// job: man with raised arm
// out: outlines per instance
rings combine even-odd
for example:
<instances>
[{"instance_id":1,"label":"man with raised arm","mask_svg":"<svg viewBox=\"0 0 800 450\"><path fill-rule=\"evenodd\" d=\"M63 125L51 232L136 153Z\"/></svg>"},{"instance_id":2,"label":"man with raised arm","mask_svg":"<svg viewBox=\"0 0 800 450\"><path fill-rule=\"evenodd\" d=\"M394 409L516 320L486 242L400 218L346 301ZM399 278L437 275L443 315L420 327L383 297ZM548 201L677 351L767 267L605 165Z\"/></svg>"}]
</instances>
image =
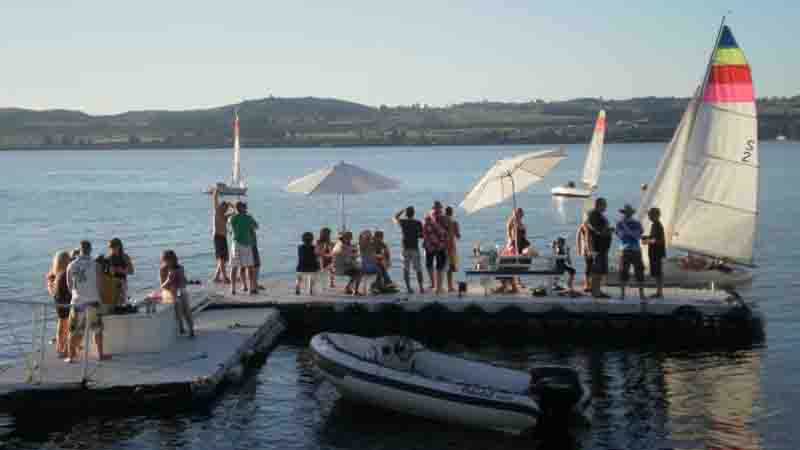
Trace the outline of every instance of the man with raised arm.
<instances>
[{"instance_id":1,"label":"man with raised arm","mask_svg":"<svg viewBox=\"0 0 800 450\"><path fill-rule=\"evenodd\" d=\"M230 283L226 267L229 257L229 253L226 230L228 216L229 202L219 200L219 188L215 187L212 193L213 208L212 227L212 234L215 252L216 262L216 268L213 280L218 283L221 282Z\"/></svg>"}]
</instances>

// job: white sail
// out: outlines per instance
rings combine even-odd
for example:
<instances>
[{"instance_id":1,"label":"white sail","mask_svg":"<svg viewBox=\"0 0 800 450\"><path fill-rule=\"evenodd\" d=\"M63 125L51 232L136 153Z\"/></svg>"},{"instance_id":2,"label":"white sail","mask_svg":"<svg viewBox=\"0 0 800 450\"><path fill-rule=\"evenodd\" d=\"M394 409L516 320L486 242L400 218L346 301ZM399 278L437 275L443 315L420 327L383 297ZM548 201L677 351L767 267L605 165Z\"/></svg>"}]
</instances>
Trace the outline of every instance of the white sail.
<instances>
[{"instance_id":1,"label":"white sail","mask_svg":"<svg viewBox=\"0 0 800 450\"><path fill-rule=\"evenodd\" d=\"M664 226L666 245L670 247L673 227L676 220L680 201L683 178L684 163L686 155L687 146L694 121L696 106L696 101L692 99L686 109L671 140L665 149L653 181L648 185L638 209L639 217L646 231L649 232L651 224L647 214L648 210L654 207L659 208L661 215L661 221Z\"/></svg>"},{"instance_id":2,"label":"white sail","mask_svg":"<svg viewBox=\"0 0 800 450\"><path fill-rule=\"evenodd\" d=\"M240 165L240 148L239 125L238 111L235 116L234 125L233 155L232 187L245 187L242 178L241 180Z\"/></svg>"},{"instance_id":3,"label":"white sail","mask_svg":"<svg viewBox=\"0 0 800 450\"><path fill-rule=\"evenodd\" d=\"M673 248L729 260L741 264L752 264L757 222L759 181L757 141L757 121L750 69L729 28L723 25L702 88L691 102L660 164L656 177L642 200L640 214L645 214L651 206L661 208L667 245Z\"/></svg>"},{"instance_id":4,"label":"white sail","mask_svg":"<svg viewBox=\"0 0 800 450\"><path fill-rule=\"evenodd\" d=\"M743 264L752 264L758 213L758 165L756 113L754 104L718 105L703 103L699 109L686 163L687 170L696 180L691 187L684 209L673 230L672 245L677 248L727 259Z\"/></svg>"},{"instance_id":5,"label":"white sail","mask_svg":"<svg viewBox=\"0 0 800 450\"><path fill-rule=\"evenodd\" d=\"M600 170L602 164L604 140L606 125L605 111L601 110L598 115L593 134L588 151L583 171L582 180L585 186L591 189L596 188L599 180Z\"/></svg>"}]
</instances>

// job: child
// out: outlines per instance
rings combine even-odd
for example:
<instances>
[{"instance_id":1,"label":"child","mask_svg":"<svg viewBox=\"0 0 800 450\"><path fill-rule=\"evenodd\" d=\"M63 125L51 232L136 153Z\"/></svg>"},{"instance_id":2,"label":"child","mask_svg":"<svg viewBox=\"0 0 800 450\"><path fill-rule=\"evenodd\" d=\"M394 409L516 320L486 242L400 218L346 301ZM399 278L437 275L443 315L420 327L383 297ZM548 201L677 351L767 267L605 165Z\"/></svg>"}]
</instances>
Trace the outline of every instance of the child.
<instances>
[{"instance_id":1,"label":"child","mask_svg":"<svg viewBox=\"0 0 800 450\"><path fill-rule=\"evenodd\" d=\"M188 293L186 291L186 279L183 267L178 262L177 256L173 250L166 250L162 253L160 267L160 277L162 293L162 300L167 303L174 303L175 315L180 335L185 333L184 323L185 321L189 331L189 338L195 338L194 327L191 311L189 305Z\"/></svg>"},{"instance_id":2,"label":"child","mask_svg":"<svg viewBox=\"0 0 800 450\"><path fill-rule=\"evenodd\" d=\"M301 238L302 244L298 246L298 261L296 269L297 274L296 279L296 285L295 294L299 295L303 278L311 276L309 294L313 295L316 274L320 271L320 259L314 244L314 235L310 232L304 232Z\"/></svg>"},{"instance_id":3,"label":"child","mask_svg":"<svg viewBox=\"0 0 800 450\"><path fill-rule=\"evenodd\" d=\"M334 245L331 238L331 232L330 228L325 227L320 230L319 238L316 244L316 249L320 259L321 271L329 273L329 288L335 288L335 272L332 253Z\"/></svg>"},{"instance_id":4,"label":"child","mask_svg":"<svg viewBox=\"0 0 800 450\"><path fill-rule=\"evenodd\" d=\"M553 255L555 258L555 270L558 272L564 272L568 273L568 280L567 285L568 289L567 294L574 294L574 280L576 272L572 265L569 248L566 244L564 237L558 237L553 243ZM557 278L554 282L554 289L560 288L556 283Z\"/></svg>"}]
</instances>

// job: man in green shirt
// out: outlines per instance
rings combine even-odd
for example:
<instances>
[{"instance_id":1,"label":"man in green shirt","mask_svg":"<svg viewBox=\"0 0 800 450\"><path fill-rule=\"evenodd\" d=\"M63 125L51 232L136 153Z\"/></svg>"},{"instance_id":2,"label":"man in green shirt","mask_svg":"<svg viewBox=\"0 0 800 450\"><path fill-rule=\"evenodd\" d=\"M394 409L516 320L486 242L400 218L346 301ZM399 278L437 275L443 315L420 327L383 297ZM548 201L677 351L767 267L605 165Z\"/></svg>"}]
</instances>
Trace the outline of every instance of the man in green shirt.
<instances>
[{"instance_id":1,"label":"man in green shirt","mask_svg":"<svg viewBox=\"0 0 800 450\"><path fill-rule=\"evenodd\" d=\"M244 267L247 274L247 280L242 280L246 291L249 291L253 295L257 293L257 289L255 277L255 267L253 253L255 231L258 227L257 223L246 211L246 207L244 202L237 202L236 207L236 213L228 219L228 224L232 234L232 246L230 262L231 268L231 294L236 295L237 275L240 267Z\"/></svg>"}]
</instances>

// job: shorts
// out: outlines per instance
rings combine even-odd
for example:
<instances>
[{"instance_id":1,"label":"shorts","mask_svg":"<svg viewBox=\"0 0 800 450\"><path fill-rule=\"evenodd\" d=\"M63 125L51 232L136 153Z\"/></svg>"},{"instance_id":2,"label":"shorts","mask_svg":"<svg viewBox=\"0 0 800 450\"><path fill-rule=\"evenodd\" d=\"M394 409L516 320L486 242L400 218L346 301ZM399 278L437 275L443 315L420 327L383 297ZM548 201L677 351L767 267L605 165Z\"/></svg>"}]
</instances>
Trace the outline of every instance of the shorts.
<instances>
[{"instance_id":1,"label":"shorts","mask_svg":"<svg viewBox=\"0 0 800 450\"><path fill-rule=\"evenodd\" d=\"M448 270L452 272L456 272L458 271L459 259L457 254L454 250L453 252L448 252Z\"/></svg>"},{"instance_id":2,"label":"shorts","mask_svg":"<svg viewBox=\"0 0 800 450\"><path fill-rule=\"evenodd\" d=\"M362 273L369 274L375 274L379 272L379 269L376 262L369 258L362 258L362 265L361 269Z\"/></svg>"},{"instance_id":3,"label":"shorts","mask_svg":"<svg viewBox=\"0 0 800 450\"><path fill-rule=\"evenodd\" d=\"M226 262L229 260L229 250L227 240L225 236L218 235L214 235L214 243L215 255L216 259L220 259Z\"/></svg>"},{"instance_id":4,"label":"shorts","mask_svg":"<svg viewBox=\"0 0 800 450\"><path fill-rule=\"evenodd\" d=\"M599 252L592 257L591 274L608 275L608 252L606 251L604 252Z\"/></svg>"},{"instance_id":5,"label":"shorts","mask_svg":"<svg viewBox=\"0 0 800 450\"><path fill-rule=\"evenodd\" d=\"M594 257L590 255L588 256L584 256L585 266L585 273L586 277L591 275L591 271L593 264Z\"/></svg>"},{"instance_id":6,"label":"shorts","mask_svg":"<svg viewBox=\"0 0 800 450\"><path fill-rule=\"evenodd\" d=\"M422 270L421 260L420 253L418 249L403 249L402 253L403 261L403 270L408 272L411 267L416 272L421 272Z\"/></svg>"},{"instance_id":7,"label":"shorts","mask_svg":"<svg viewBox=\"0 0 800 450\"><path fill-rule=\"evenodd\" d=\"M426 251L426 268L429 270L433 270L435 265L435 271L444 271L447 265L447 253L445 249L441 249L437 250L431 251Z\"/></svg>"},{"instance_id":8,"label":"shorts","mask_svg":"<svg viewBox=\"0 0 800 450\"><path fill-rule=\"evenodd\" d=\"M640 251L632 250L623 250L621 258L620 281L624 283L629 280L629 276L630 267L633 266L636 280L640 283L644 282L644 267Z\"/></svg>"},{"instance_id":9,"label":"shorts","mask_svg":"<svg viewBox=\"0 0 800 450\"><path fill-rule=\"evenodd\" d=\"M56 309L57 315L59 320L68 319L70 311L69 302L64 302L54 299L57 306Z\"/></svg>"},{"instance_id":10,"label":"shorts","mask_svg":"<svg viewBox=\"0 0 800 450\"><path fill-rule=\"evenodd\" d=\"M663 258L652 255L654 254L649 254L650 274L653 278L657 278L658 279L663 277Z\"/></svg>"},{"instance_id":11,"label":"shorts","mask_svg":"<svg viewBox=\"0 0 800 450\"><path fill-rule=\"evenodd\" d=\"M563 260L558 260L556 263L556 271L564 273L564 272L568 273L573 276L575 275L576 271L574 268L569 265Z\"/></svg>"},{"instance_id":12,"label":"shorts","mask_svg":"<svg viewBox=\"0 0 800 450\"><path fill-rule=\"evenodd\" d=\"M234 242L230 257L230 263L232 267L254 267L253 250L254 247L246 245L242 245Z\"/></svg>"},{"instance_id":13,"label":"shorts","mask_svg":"<svg viewBox=\"0 0 800 450\"><path fill-rule=\"evenodd\" d=\"M86 306L83 310L79 311L73 307L69 315L69 332L71 336L78 336L82 337L86 328L86 323L87 317L89 322L89 330L95 334L103 332L103 326L102 317L96 306Z\"/></svg>"},{"instance_id":14,"label":"shorts","mask_svg":"<svg viewBox=\"0 0 800 450\"><path fill-rule=\"evenodd\" d=\"M252 248L253 265L256 269L261 267L261 263L259 251L257 245L253 245Z\"/></svg>"}]
</instances>

